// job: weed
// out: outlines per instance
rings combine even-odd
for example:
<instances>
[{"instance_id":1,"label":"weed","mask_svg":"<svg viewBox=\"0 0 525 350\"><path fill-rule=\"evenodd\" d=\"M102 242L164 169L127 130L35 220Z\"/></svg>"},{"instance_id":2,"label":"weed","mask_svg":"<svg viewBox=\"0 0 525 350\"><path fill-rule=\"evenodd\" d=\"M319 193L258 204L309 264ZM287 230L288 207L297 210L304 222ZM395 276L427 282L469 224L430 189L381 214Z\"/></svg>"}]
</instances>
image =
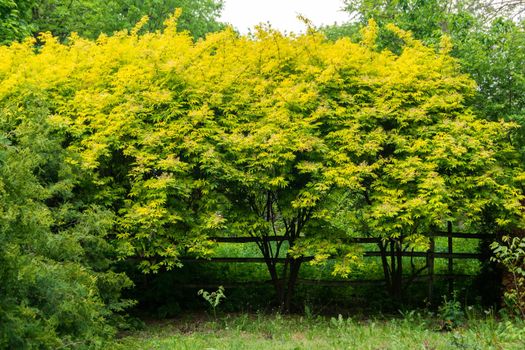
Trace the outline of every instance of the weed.
<instances>
[{"instance_id":1,"label":"weed","mask_svg":"<svg viewBox=\"0 0 525 350\"><path fill-rule=\"evenodd\" d=\"M221 299L225 299L226 297L224 293L224 288L223 286L219 286L218 290L214 292L208 292L202 289L198 291L197 295L202 295L203 298L208 302L212 309L213 313L215 319L217 319L216 309L219 304L220 304L221 300Z\"/></svg>"},{"instance_id":2,"label":"weed","mask_svg":"<svg viewBox=\"0 0 525 350\"><path fill-rule=\"evenodd\" d=\"M453 298L448 301L446 296L443 297L443 302L438 311L438 316L440 319L441 325L441 329L444 330L450 331L454 329L463 324L465 320L465 314L462 309L461 304L457 299L457 295L454 293Z\"/></svg>"}]
</instances>

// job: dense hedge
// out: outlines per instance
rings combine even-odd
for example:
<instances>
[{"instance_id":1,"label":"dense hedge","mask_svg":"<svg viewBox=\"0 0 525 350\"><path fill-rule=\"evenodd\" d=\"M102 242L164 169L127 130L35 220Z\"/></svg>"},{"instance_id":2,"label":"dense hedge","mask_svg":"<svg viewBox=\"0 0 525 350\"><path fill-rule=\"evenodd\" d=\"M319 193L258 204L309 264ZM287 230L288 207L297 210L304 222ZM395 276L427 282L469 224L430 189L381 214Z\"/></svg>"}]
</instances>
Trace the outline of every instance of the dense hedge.
<instances>
[{"instance_id":1,"label":"dense hedge","mask_svg":"<svg viewBox=\"0 0 525 350\"><path fill-rule=\"evenodd\" d=\"M313 253L318 264L330 256L340 257L333 273L348 276L352 264L359 263L359 252L342 242L350 234L369 234L404 239L404 243L426 246L428 230L450 219L471 227L481 224L483 211L491 210L501 228L520 225L522 196L517 187L525 179L507 135L513 124L478 120L464 101L473 94L475 86L467 76L459 73L445 37L439 51L432 50L394 26L389 28L399 39L398 53L376 49L377 26L371 22L359 44L343 39L333 43L313 31L296 37L262 29L249 38L227 30L195 43L189 35L175 31L176 18L171 18L164 31L137 35L143 20L134 30L91 41L72 36L65 45L46 34L36 49L32 40L0 47L1 213L2 278L11 282L1 285L2 327L11 327L12 332L2 332L4 345L13 346L33 341L50 347L71 344L93 345L109 334L107 318L111 310L118 310L127 303L118 300L119 290L130 281L111 270L113 246L121 258L131 258L146 273L179 265L180 254L209 255L212 251L211 235L284 235L288 238L290 258Z\"/></svg>"},{"instance_id":2,"label":"dense hedge","mask_svg":"<svg viewBox=\"0 0 525 350\"><path fill-rule=\"evenodd\" d=\"M120 299L120 289L132 285L125 275L111 271L113 249L104 238L113 226L113 214L102 206L90 203L77 196L75 189L80 180L77 169L66 162L66 152L63 147L63 138L55 134L47 122L50 111L46 96L36 89L20 88L10 90L9 96L2 99L0 113L0 281L0 348L18 349L33 348L99 348L108 337L113 335L117 319L112 316L113 312L121 309L131 303Z\"/></svg>"}]
</instances>

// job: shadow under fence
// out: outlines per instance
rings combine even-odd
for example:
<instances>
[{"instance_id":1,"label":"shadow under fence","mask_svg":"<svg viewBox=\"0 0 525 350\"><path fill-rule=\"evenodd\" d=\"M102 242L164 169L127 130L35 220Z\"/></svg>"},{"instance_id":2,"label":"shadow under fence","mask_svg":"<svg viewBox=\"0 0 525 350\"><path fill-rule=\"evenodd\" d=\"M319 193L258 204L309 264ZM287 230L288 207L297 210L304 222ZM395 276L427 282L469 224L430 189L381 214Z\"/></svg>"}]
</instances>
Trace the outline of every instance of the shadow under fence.
<instances>
[{"instance_id":1,"label":"shadow under fence","mask_svg":"<svg viewBox=\"0 0 525 350\"><path fill-rule=\"evenodd\" d=\"M430 243L427 251L415 251L404 241L405 237L401 236L395 239L388 239L373 237L360 237L348 238L348 243L364 245L363 259L373 259L378 269L373 273L357 274L346 279L334 278L328 273L318 273L314 270L320 268L307 263L314 258L305 256L294 259L287 255L270 257L257 255L258 249L251 250L254 256L216 256L208 259L189 257L181 258L184 268L171 274L166 281L157 283L167 283L172 291L177 291L179 300L191 299L199 289L213 290L222 285L232 300L243 300L241 308L280 307L268 301L275 299L280 290L294 284L297 288L294 300L296 310L314 302L320 311L334 312L343 305L350 304L379 309L378 299L385 299L396 308L406 304L432 306L440 302L441 295L453 295L455 290L464 289L469 298L476 297L475 285L481 271L480 266L489 263L489 256L477 248L485 242L496 240L493 234L454 232L452 226L449 222L446 230L432 232L428 235ZM286 236L251 237L214 237L210 239L221 245L269 244L286 241ZM268 273L266 267L270 264L275 267L296 264L295 277L288 274ZM498 288L499 281L484 281L493 284L493 288ZM466 269L463 261L471 261L470 265ZM302 266L301 274L298 270Z\"/></svg>"}]
</instances>

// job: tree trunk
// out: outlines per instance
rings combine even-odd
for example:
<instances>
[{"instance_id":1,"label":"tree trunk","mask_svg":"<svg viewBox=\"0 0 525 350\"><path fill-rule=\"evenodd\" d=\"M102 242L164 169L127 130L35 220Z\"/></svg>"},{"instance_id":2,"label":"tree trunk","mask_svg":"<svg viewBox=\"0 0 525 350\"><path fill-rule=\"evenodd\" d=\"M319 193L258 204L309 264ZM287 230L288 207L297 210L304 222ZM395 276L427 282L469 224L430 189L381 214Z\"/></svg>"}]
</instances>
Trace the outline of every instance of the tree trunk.
<instances>
[{"instance_id":1,"label":"tree trunk","mask_svg":"<svg viewBox=\"0 0 525 350\"><path fill-rule=\"evenodd\" d=\"M399 241L395 241L393 245L392 244L393 249L392 254L395 258L395 266L393 269L394 273L393 274L393 281L392 296L396 301L401 301L403 296L402 293L402 283L403 285L402 274L403 270L402 266L402 242L400 239Z\"/></svg>"},{"instance_id":2,"label":"tree trunk","mask_svg":"<svg viewBox=\"0 0 525 350\"><path fill-rule=\"evenodd\" d=\"M387 291L392 298L398 301L402 299L403 290L402 269L402 245L401 241L390 240L390 251L388 251L387 246L388 243L379 242L379 246L381 254L381 259L383 270ZM388 254L390 255L390 261L389 263Z\"/></svg>"},{"instance_id":3,"label":"tree trunk","mask_svg":"<svg viewBox=\"0 0 525 350\"><path fill-rule=\"evenodd\" d=\"M385 282L386 287L389 293L390 293L392 287L390 270L387 258L387 251L386 244L385 244L381 241L378 243L381 255L381 259L383 270Z\"/></svg>"},{"instance_id":4,"label":"tree trunk","mask_svg":"<svg viewBox=\"0 0 525 350\"><path fill-rule=\"evenodd\" d=\"M301 263L302 263L301 258L297 259L291 259L289 265L289 276L287 281L283 279L283 284L286 283L286 289L284 297L281 301L281 310L283 313L287 313L291 312L291 303L297 281Z\"/></svg>"},{"instance_id":5,"label":"tree trunk","mask_svg":"<svg viewBox=\"0 0 525 350\"><path fill-rule=\"evenodd\" d=\"M296 285L302 260L302 258L294 259L287 254L287 259L283 266L281 275L279 275L278 263L274 260L278 258L275 252L272 256L272 251L268 245L271 244L268 239L261 238L263 239L257 244L264 258L276 295L276 302L281 312L285 313L289 313L291 309L292 300Z\"/></svg>"},{"instance_id":6,"label":"tree trunk","mask_svg":"<svg viewBox=\"0 0 525 350\"><path fill-rule=\"evenodd\" d=\"M284 291L283 281L279 277L275 263L273 262L271 258L268 259L265 257L267 267L271 278L272 284L273 286L278 300L282 300L282 298Z\"/></svg>"}]
</instances>

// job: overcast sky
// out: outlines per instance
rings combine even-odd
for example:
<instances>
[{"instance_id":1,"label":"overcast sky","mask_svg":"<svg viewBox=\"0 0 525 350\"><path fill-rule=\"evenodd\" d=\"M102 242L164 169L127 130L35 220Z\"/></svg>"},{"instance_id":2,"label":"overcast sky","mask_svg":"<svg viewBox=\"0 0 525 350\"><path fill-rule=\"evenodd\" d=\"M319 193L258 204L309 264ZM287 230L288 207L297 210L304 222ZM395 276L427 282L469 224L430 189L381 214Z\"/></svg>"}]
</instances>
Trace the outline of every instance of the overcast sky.
<instances>
[{"instance_id":1,"label":"overcast sky","mask_svg":"<svg viewBox=\"0 0 525 350\"><path fill-rule=\"evenodd\" d=\"M269 22L273 28L288 32L297 32L304 31L305 25L297 19L297 15L300 14L311 20L314 25L331 24L335 22L342 23L349 19L349 15L339 10L343 5L343 0L225 0L225 4L221 20L231 24L242 33L246 33L256 25L262 22Z\"/></svg>"}]
</instances>

